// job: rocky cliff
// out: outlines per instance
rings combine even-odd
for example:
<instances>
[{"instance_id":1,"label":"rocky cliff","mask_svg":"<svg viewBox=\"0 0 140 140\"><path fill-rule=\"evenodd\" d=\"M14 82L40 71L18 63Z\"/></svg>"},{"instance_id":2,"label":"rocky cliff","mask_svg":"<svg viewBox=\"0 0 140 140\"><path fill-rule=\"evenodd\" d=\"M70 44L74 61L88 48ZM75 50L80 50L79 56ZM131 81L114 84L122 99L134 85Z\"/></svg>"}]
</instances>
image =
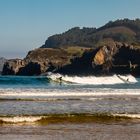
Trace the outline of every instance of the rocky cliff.
<instances>
[{"instance_id":1,"label":"rocky cliff","mask_svg":"<svg viewBox=\"0 0 140 140\"><path fill-rule=\"evenodd\" d=\"M50 37L46 40L45 44L40 47L40 48L30 51L27 55L23 60L18 59L8 60L4 65L2 73L4 75L38 75L43 74L47 72L57 72L65 74L76 74L76 75L80 74L84 75L91 74L107 74L118 73L127 74L140 75L140 19L131 20L127 19L111 21L105 25L97 29L95 28L83 28L81 29L78 27L73 28L61 34L54 35Z\"/></svg>"},{"instance_id":2,"label":"rocky cliff","mask_svg":"<svg viewBox=\"0 0 140 140\"><path fill-rule=\"evenodd\" d=\"M52 72L56 73L56 72L64 74L77 75L86 75L99 74L97 75L106 74L111 74L115 73L120 74L132 74L138 76L140 75L140 51L139 47L138 47L124 43L115 42L114 45L102 46L99 47L95 49L81 47L77 46L64 48L40 48L29 52L25 59L21 60L18 59L14 60L10 60L5 63L2 74L5 75L39 75L48 72Z\"/></svg>"},{"instance_id":3,"label":"rocky cliff","mask_svg":"<svg viewBox=\"0 0 140 140\"><path fill-rule=\"evenodd\" d=\"M3 67L3 66L6 61L6 59L2 57L0 57L0 74L1 74Z\"/></svg>"},{"instance_id":4,"label":"rocky cliff","mask_svg":"<svg viewBox=\"0 0 140 140\"><path fill-rule=\"evenodd\" d=\"M91 49L77 46L74 47L70 46L72 47L58 48L54 48L56 49L50 48L39 48L29 52L26 57L22 60L18 59L8 60L4 65L3 71L2 74L5 75L39 75L50 71L53 72L59 71L61 68L71 64L73 59L77 58L82 56L84 52L85 52Z\"/></svg>"},{"instance_id":5,"label":"rocky cliff","mask_svg":"<svg viewBox=\"0 0 140 140\"><path fill-rule=\"evenodd\" d=\"M94 58L93 59L93 69L96 69L97 71L97 73L103 73L108 74L112 73L123 74L132 74L136 76L139 76L140 74L140 49L132 45L130 45L123 43L116 43L116 45L114 46L102 46L96 54Z\"/></svg>"}]
</instances>

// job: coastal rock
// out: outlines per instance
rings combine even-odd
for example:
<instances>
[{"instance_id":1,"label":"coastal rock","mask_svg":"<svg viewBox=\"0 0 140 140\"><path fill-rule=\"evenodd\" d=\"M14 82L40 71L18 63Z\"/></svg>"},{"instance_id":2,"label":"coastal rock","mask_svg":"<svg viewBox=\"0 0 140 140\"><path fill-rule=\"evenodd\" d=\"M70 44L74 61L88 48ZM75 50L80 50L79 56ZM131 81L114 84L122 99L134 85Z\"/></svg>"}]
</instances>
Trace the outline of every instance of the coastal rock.
<instances>
[{"instance_id":1,"label":"coastal rock","mask_svg":"<svg viewBox=\"0 0 140 140\"><path fill-rule=\"evenodd\" d=\"M4 64L6 61L6 59L2 57L0 57L0 74L1 74Z\"/></svg>"},{"instance_id":2,"label":"coastal rock","mask_svg":"<svg viewBox=\"0 0 140 140\"><path fill-rule=\"evenodd\" d=\"M63 47L59 48L41 48L30 51L26 57L22 60L18 59L10 60L5 63L4 66L2 74L5 75L38 75L43 74L49 72L66 74L71 75L92 75L96 74L100 75L105 74L111 74L115 73L120 74L127 74L140 75L140 49L137 47L124 43L116 42L114 46L108 45L101 46L99 47L94 49L81 47L77 46L64 48Z\"/></svg>"},{"instance_id":3,"label":"coastal rock","mask_svg":"<svg viewBox=\"0 0 140 140\"><path fill-rule=\"evenodd\" d=\"M25 62L23 60L19 59L11 59L7 61L6 61L3 67L2 75L16 75L18 73L19 69L24 67L25 66Z\"/></svg>"},{"instance_id":4,"label":"coastal rock","mask_svg":"<svg viewBox=\"0 0 140 140\"><path fill-rule=\"evenodd\" d=\"M121 20L117 20L113 22L110 22L103 26L97 29L95 28L82 28L76 27L69 30L61 34L57 34L49 37L46 41L44 45L37 49L30 51L27 55L23 60L18 59L8 60L4 65L2 73L4 75L38 75L43 74L49 72L58 72L64 74L79 74L83 75L92 74L109 74L116 73L129 74L140 75L140 19L132 20L126 19Z\"/></svg>"},{"instance_id":5,"label":"coastal rock","mask_svg":"<svg viewBox=\"0 0 140 140\"><path fill-rule=\"evenodd\" d=\"M40 75L41 73L41 64L40 64L37 62L29 62L29 63L24 66L25 67L20 67L16 74L17 75L26 75L30 76L35 75Z\"/></svg>"},{"instance_id":6,"label":"coastal rock","mask_svg":"<svg viewBox=\"0 0 140 140\"><path fill-rule=\"evenodd\" d=\"M59 48L54 48L56 49L50 48L39 48L29 52L25 58L23 59L25 60L19 60L15 59L7 61L4 65L3 71L2 74L5 75L39 75L48 72L55 72L62 68L63 67L72 63L72 61L71 60L78 57L81 57L83 53L87 50L91 50L88 48L81 47L75 46L77 47Z\"/></svg>"},{"instance_id":7,"label":"coastal rock","mask_svg":"<svg viewBox=\"0 0 140 140\"><path fill-rule=\"evenodd\" d=\"M93 57L93 62L92 60L93 65L93 69L97 70L99 74L104 73L114 73L125 74L129 74L140 75L140 49L137 48L132 45L129 45L125 43L122 43L116 42L116 45L114 47L106 46L100 47L96 54L95 53L95 57Z\"/></svg>"},{"instance_id":8,"label":"coastal rock","mask_svg":"<svg viewBox=\"0 0 140 140\"><path fill-rule=\"evenodd\" d=\"M49 47L53 48L69 46L77 46L75 45L89 47L93 48L106 45L109 46L109 45L113 46L114 42L120 42L128 44L140 44L140 19L131 20L127 19L120 19L122 20L111 21L99 28L83 28L75 27L61 34L56 34L52 36L51 36L46 40L44 45L42 45L43 48L47 48Z\"/></svg>"},{"instance_id":9,"label":"coastal rock","mask_svg":"<svg viewBox=\"0 0 140 140\"><path fill-rule=\"evenodd\" d=\"M104 48L106 47L104 47L100 49L95 56L93 62L94 60L95 65L101 65L105 63L105 53Z\"/></svg>"}]
</instances>

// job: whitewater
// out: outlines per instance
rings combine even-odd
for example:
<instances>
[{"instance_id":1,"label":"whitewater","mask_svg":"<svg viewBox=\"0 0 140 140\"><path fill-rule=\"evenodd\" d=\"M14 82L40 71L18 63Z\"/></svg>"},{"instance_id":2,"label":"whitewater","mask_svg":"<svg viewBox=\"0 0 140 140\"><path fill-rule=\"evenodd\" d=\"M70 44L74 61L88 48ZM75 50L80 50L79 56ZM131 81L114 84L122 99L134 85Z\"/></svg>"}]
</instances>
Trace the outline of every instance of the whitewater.
<instances>
[{"instance_id":1,"label":"whitewater","mask_svg":"<svg viewBox=\"0 0 140 140\"><path fill-rule=\"evenodd\" d=\"M17 123L20 122L34 122L47 118L51 115L58 115L62 116L65 114L69 115L82 114L86 116L90 115L95 116L97 115L101 117L104 113L105 114L110 117L115 116L135 118L140 118L140 79L136 78L131 75L117 75L97 77L95 76L71 76L56 74L51 74L47 76L30 76L32 77L24 76L1 76L0 79L0 121L3 122ZM62 81L58 81L60 77L62 77Z\"/></svg>"},{"instance_id":2,"label":"whitewater","mask_svg":"<svg viewBox=\"0 0 140 140\"><path fill-rule=\"evenodd\" d=\"M57 74L52 74L48 75L48 78L52 79L54 81L58 81L59 79L59 77L61 77L63 81L64 82L69 83L67 82L81 84L97 85L103 85L103 84L107 85L112 84L110 85L114 84L129 83L135 83L138 81L131 75L118 75L114 74L116 75L106 76L80 76L82 77L78 76L72 76Z\"/></svg>"},{"instance_id":3,"label":"whitewater","mask_svg":"<svg viewBox=\"0 0 140 140\"><path fill-rule=\"evenodd\" d=\"M50 74L46 76L0 76L0 140L15 140L20 139L24 140L53 139L60 139L62 140L74 138L79 140L80 139L101 139L104 137L107 139L114 139L118 138L124 140L124 136L126 140L130 138L130 133L132 139L139 139L140 121L140 78L136 78L131 75L123 75L101 76L72 76L56 74ZM110 137L107 135L110 134Z\"/></svg>"}]
</instances>

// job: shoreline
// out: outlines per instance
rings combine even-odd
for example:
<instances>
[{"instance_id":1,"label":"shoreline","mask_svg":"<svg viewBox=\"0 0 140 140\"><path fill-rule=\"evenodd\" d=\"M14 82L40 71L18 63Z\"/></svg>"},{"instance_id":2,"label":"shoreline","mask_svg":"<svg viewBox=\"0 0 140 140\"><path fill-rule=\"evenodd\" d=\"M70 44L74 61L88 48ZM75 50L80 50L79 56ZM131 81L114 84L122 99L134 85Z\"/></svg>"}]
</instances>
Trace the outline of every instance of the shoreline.
<instances>
[{"instance_id":1,"label":"shoreline","mask_svg":"<svg viewBox=\"0 0 140 140\"><path fill-rule=\"evenodd\" d=\"M48 124L55 123L55 124L60 123L107 123L124 122L132 122L136 121L140 123L140 114L116 114L98 113L94 114L86 113L72 113L68 114L67 113L63 114L45 114L39 115L41 114L31 115L27 115L21 116L23 115L16 115L18 116L13 115L5 116L7 115L0 116L0 125L5 125L14 124L18 125L19 124L40 124L40 125L44 124Z\"/></svg>"},{"instance_id":2,"label":"shoreline","mask_svg":"<svg viewBox=\"0 0 140 140\"><path fill-rule=\"evenodd\" d=\"M91 123L60 123L42 124L32 124L24 125L26 124L16 125L4 125L0 126L0 139L3 140L15 140L19 139L26 140L56 140L54 139L61 140L67 140L65 139L71 140L75 139L76 140L90 140L94 139L103 140L101 139L108 140L130 140L139 139L140 137L140 132L139 134L140 127L140 123L134 122L123 122L117 123L119 122L113 123L99 123L95 122Z\"/></svg>"}]
</instances>

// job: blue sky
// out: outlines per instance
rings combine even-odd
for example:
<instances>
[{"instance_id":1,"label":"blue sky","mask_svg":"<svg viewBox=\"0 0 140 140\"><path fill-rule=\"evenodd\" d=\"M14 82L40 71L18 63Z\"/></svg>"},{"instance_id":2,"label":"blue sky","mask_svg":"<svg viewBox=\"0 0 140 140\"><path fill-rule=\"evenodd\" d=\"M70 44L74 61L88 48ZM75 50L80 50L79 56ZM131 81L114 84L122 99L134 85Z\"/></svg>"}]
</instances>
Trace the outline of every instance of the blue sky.
<instances>
[{"instance_id":1,"label":"blue sky","mask_svg":"<svg viewBox=\"0 0 140 140\"><path fill-rule=\"evenodd\" d=\"M28 51L41 46L45 41L47 37L54 34L63 32L71 28L76 26L85 27L99 27L103 25L108 21L113 20L125 18L135 19L136 18L140 18L140 0L0 0L0 56L3 56L9 58L25 57Z\"/></svg>"}]
</instances>

